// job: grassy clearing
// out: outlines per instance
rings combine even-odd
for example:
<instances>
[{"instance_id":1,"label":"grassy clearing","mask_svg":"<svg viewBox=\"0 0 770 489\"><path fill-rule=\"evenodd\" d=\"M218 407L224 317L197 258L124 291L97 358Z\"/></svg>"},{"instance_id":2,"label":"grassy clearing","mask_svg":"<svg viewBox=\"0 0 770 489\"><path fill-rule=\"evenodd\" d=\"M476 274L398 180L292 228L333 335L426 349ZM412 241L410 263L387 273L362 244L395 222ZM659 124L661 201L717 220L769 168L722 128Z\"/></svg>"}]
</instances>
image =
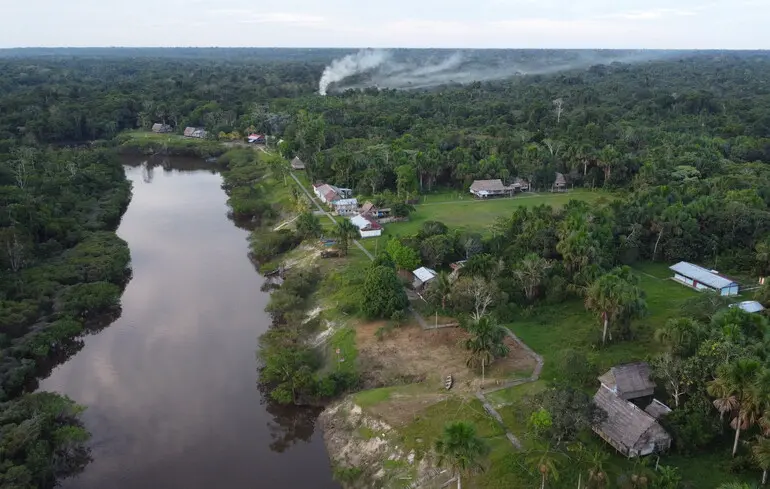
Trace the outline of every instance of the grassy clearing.
<instances>
[{"instance_id":1,"label":"grassy clearing","mask_svg":"<svg viewBox=\"0 0 770 489\"><path fill-rule=\"evenodd\" d=\"M419 454L424 454L431 450L434 442L442 433L446 423L452 421L465 421L474 425L479 436L483 438L490 438L503 435L503 429L484 410L480 402L474 398L449 397L445 400L431 405L415 416L413 421L399 430L402 438L402 444L408 450L414 450Z\"/></svg>"},{"instance_id":2,"label":"grassy clearing","mask_svg":"<svg viewBox=\"0 0 770 489\"><path fill-rule=\"evenodd\" d=\"M522 206L534 206L545 204L557 207L561 207L573 199L591 202L598 202L611 199L611 194L600 191L574 190L566 193L524 194L511 198L507 198L484 200L473 199L469 194L461 200L428 201L416 206L416 211L410 215L410 221L401 223L393 223L385 225L385 235L391 236L413 234L421 227L422 223L429 220L440 221L454 229L482 232L488 232L490 227L498 218L509 216L515 207Z\"/></svg>"},{"instance_id":3,"label":"grassy clearing","mask_svg":"<svg viewBox=\"0 0 770 489\"><path fill-rule=\"evenodd\" d=\"M642 360L660 350L660 345L653 340L654 330L670 318L677 317L683 302L698 293L672 281L655 276L662 276L662 269L656 264L645 264L636 268L640 283L647 296L648 315L633 324L634 340L612 343L605 348L598 349L597 344L601 331L598 319L586 309L580 300L572 300L561 304L542 307L535 310L527 317L515 322L509 326L523 341L545 358L545 365L542 376L543 380L556 380L558 376L558 362L561 352L567 349L573 349L585 352L597 365L600 372L616 364L637 360Z\"/></svg>"}]
</instances>

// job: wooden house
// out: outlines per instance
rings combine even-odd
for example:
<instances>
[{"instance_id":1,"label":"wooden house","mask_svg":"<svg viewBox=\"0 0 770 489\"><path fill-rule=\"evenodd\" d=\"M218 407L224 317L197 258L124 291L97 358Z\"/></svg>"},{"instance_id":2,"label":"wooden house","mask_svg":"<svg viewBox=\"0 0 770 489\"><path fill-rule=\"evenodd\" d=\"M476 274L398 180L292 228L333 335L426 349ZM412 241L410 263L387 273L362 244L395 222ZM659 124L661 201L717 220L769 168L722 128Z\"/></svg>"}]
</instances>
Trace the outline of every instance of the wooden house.
<instances>
[{"instance_id":1,"label":"wooden house","mask_svg":"<svg viewBox=\"0 0 770 489\"><path fill-rule=\"evenodd\" d=\"M297 171L301 170L305 170L305 165L300 158L295 156L296 157L292 160L290 164L292 169Z\"/></svg>"},{"instance_id":2,"label":"wooden house","mask_svg":"<svg viewBox=\"0 0 770 489\"><path fill-rule=\"evenodd\" d=\"M594 432L621 453L629 458L643 456L668 450L671 444L671 437L657 421L656 418L632 403L623 399L602 385L594 396L594 402L598 407L606 412L606 418L600 423L593 427Z\"/></svg>"},{"instance_id":3,"label":"wooden house","mask_svg":"<svg viewBox=\"0 0 770 489\"><path fill-rule=\"evenodd\" d=\"M370 216L376 219L379 219L389 217L391 213L391 208L379 208L370 201L366 201L363 205L360 210L361 214Z\"/></svg>"},{"instance_id":4,"label":"wooden house","mask_svg":"<svg viewBox=\"0 0 770 489\"><path fill-rule=\"evenodd\" d=\"M655 387L655 383L651 378L651 370L649 365L645 362L634 363L615 366L598 378L602 386L609 390L622 399L629 400L640 398L653 395Z\"/></svg>"},{"instance_id":5,"label":"wooden house","mask_svg":"<svg viewBox=\"0 0 770 489\"><path fill-rule=\"evenodd\" d=\"M520 191L522 192L531 190L530 189L530 184L528 180L522 178L516 177L518 178L515 178L512 186L514 187L515 191Z\"/></svg>"},{"instance_id":6,"label":"wooden house","mask_svg":"<svg viewBox=\"0 0 770 489\"><path fill-rule=\"evenodd\" d=\"M194 138L205 139L207 135L207 131L202 128L190 127L186 127L183 133L185 137Z\"/></svg>"},{"instance_id":7,"label":"wooden house","mask_svg":"<svg viewBox=\"0 0 770 489\"><path fill-rule=\"evenodd\" d=\"M552 191L557 192L563 192L567 190L567 182L565 176L561 173L556 172L555 176L555 180L552 186Z\"/></svg>"},{"instance_id":8,"label":"wooden house","mask_svg":"<svg viewBox=\"0 0 770 489\"><path fill-rule=\"evenodd\" d=\"M514 191L514 186L505 186L501 179L492 179L490 180L475 180L470 187L470 193L479 198L499 197L502 196L511 195Z\"/></svg>"},{"instance_id":9,"label":"wooden house","mask_svg":"<svg viewBox=\"0 0 770 489\"><path fill-rule=\"evenodd\" d=\"M152 125L152 129L151 129L153 133L169 133L173 132L173 129L169 124L156 123Z\"/></svg>"}]
</instances>

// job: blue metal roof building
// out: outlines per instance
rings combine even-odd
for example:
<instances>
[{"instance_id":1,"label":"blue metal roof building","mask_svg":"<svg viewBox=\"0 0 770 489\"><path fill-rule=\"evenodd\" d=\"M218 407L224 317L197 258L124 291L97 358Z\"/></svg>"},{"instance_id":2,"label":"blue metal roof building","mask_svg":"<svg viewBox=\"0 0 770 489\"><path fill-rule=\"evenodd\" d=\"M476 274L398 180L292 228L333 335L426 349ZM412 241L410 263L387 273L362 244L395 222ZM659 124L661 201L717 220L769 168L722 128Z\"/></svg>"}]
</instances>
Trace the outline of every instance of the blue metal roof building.
<instances>
[{"instance_id":1,"label":"blue metal roof building","mask_svg":"<svg viewBox=\"0 0 770 489\"><path fill-rule=\"evenodd\" d=\"M732 280L721 275L714 271L686 262L680 262L670 267L674 274L674 280L699 290L711 290L716 292L723 296L730 296L739 294L740 289L740 285Z\"/></svg>"}]
</instances>

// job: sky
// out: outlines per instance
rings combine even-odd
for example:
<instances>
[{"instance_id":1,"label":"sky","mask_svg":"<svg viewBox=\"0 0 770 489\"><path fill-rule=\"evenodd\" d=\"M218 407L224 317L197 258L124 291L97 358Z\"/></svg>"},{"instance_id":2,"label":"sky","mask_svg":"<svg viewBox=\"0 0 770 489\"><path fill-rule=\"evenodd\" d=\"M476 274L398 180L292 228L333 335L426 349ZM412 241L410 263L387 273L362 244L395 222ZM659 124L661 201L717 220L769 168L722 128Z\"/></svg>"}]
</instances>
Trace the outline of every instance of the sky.
<instances>
[{"instance_id":1,"label":"sky","mask_svg":"<svg viewBox=\"0 0 770 489\"><path fill-rule=\"evenodd\" d=\"M269 2L234 2L230 0L77 0L70 2L58 0L0 0L0 47L133 46L346 47L531 48L770 49L770 29L764 28L770 16L770 0L390 0L386 2L367 0L284 0Z\"/></svg>"}]
</instances>

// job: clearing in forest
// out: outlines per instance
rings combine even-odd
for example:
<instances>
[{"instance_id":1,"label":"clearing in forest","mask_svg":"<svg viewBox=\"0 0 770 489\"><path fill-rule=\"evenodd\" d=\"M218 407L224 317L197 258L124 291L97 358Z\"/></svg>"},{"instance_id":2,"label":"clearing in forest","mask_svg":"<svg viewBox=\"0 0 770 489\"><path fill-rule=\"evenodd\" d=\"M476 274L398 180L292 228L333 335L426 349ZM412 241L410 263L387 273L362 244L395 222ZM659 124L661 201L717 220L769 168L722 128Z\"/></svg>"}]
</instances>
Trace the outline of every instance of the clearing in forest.
<instances>
[{"instance_id":1,"label":"clearing in forest","mask_svg":"<svg viewBox=\"0 0 770 489\"><path fill-rule=\"evenodd\" d=\"M466 364L468 352L463 345L469 334L459 328L449 328L425 331L416 325L406 325L386 333L379 340L376 332L387 323L381 322L360 324L355 328L360 370L365 373L364 383L374 386L413 383L417 385L395 387L389 397L373 407L373 412L391 424L397 426L411 420L417 412L451 395L471 395L480 388L482 380L480 373L468 368ZM530 377L536 361L509 337L506 342L510 349L508 356L498 360L486 369L484 386L488 388L513 380ZM450 392L444 389L443 380L448 374L453 376L454 384Z\"/></svg>"}]
</instances>

